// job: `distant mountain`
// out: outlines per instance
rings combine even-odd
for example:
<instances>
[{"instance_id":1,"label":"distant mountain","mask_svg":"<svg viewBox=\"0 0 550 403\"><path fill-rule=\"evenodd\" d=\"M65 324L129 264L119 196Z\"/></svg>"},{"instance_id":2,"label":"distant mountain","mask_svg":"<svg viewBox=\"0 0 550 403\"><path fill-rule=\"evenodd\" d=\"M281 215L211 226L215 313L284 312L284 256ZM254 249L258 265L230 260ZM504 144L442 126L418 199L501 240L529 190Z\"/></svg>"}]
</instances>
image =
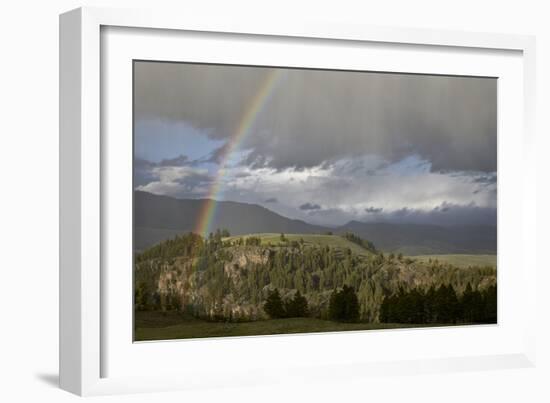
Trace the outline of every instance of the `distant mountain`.
<instances>
[{"instance_id":1,"label":"distant mountain","mask_svg":"<svg viewBox=\"0 0 550 403\"><path fill-rule=\"evenodd\" d=\"M401 253L408 255L447 254L496 254L496 227L488 226L467 226L445 227L433 225L376 223L367 223L352 221L340 227L332 228L309 224L301 220L290 219L258 205L226 201L216 202L216 211L211 228L227 228L233 236L255 233L297 233L310 234L332 232L336 233L351 232L374 243L377 248L383 251ZM135 246L136 250L143 250L163 240L171 238L178 234L189 232L194 229L196 220L204 203L203 199L179 199L138 191L134 191Z\"/></svg>"},{"instance_id":2,"label":"distant mountain","mask_svg":"<svg viewBox=\"0 0 550 403\"><path fill-rule=\"evenodd\" d=\"M177 199L165 196L161 196L139 191L134 191L135 248L141 250L161 241L173 237L179 233L186 233L194 230L197 218L205 201L204 199ZM216 206L216 212L211 225L212 229L223 228L228 229L232 235L240 235L263 232L288 233L300 233L309 234L327 232L328 228L309 224L303 221L286 218L259 205L225 201L217 201Z\"/></svg>"},{"instance_id":3,"label":"distant mountain","mask_svg":"<svg viewBox=\"0 0 550 403\"><path fill-rule=\"evenodd\" d=\"M497 246L497 232L495 226L459 226L447 227L432 225L408 224L376 223L367 223L352 221L337 229L338 233L348 231L354 233L362 238L370 240L380 250L401 253L407 255L440 254L496 254Z\"/></svg>"}]
</instances>

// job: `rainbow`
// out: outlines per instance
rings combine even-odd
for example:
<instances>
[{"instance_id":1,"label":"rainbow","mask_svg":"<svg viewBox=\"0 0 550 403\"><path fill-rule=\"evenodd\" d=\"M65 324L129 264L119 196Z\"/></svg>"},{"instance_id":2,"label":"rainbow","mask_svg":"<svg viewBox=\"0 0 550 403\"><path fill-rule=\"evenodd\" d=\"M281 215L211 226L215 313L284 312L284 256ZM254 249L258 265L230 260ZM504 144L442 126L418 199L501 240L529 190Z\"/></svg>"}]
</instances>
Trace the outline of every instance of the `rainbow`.
<instances>
[{"instance_id":1,"label":"rainbow","mask_svg":"<svg viewBox=\"0 0 550 403\"><path fill-rule=\"evenodd\" d=\"M266 75L264 80L239 122L237 129L227 142L223 149L222 153L219 160L219 167L214 181L208 192L200 211L195 230L195 232L204 236L208 236L211 224L216 212L216 198L221 190L221 185L226 172L226 166L233 151L235 151L250 132L254 124L261 112L268 102L282 74L283 69L274 69Z\"/></svg>"}]
</instances>

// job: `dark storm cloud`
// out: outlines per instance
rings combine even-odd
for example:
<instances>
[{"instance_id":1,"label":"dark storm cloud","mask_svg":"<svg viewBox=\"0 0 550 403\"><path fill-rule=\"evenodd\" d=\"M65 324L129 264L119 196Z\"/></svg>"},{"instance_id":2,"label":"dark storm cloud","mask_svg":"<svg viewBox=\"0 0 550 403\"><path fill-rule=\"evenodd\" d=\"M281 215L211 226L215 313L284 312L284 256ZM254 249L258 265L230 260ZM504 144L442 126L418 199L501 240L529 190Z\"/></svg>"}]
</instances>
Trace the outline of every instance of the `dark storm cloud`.
<instances>
[{"instance_id":1,"label":"dark storm cloud","mask_svg":"<svg viewBox=\"0 0 550 403\"><path fill-rule=\"evenodd\" d=\"M497 180L497 177L496 172L489 172L491 173L482 174L475 176L474 177L472 181L475 183L478 183L482 185L491 185L496 184Z\"/></svg>"},{"instance_id":2,"label":"dark storm cloud","mask_svg":"<svg viewBox=\"0 0 550 403\"><path fill-rule=\"evenodd\" d=\"M481 207L471 203L467 205L461 205L444 202L440 206L436 206L431 210L414 209L405 207L401 209L386 214L382 217L377 217L377 221L383 221L399 223L429 224L450 226L471 225L488 225L495 226L497 221L497 212L496 208L488 207Z\"/></svg>"},{"instance_id":3,"label":"dark storm cloud","mask_svg":"<svg viewBox=\"0 0 550 403\"><path fill-rule=\"evenodd\" d=\"M156 167L177 167L197 165L197 161L191 160L188 156L184 155L180 155L176 157L168 159L163 159L159 162L155 162L139 158L135 158L134 163L134 169L146 169L150 170Z\"/></svg>"},{"instance_id":4,"label":"dark storm cloud","mask_svg":"<svg viewBox=\"0 0 550 403\"><path fill-rule=\"evenodd\" d=\"M432 211L435 212L446 212L450 210L452 206L452 204L447 202L443 202L441 205L434 207Z\"/></svg>"},{"instance_id":5,"label":"dark storm cloud","mask_svg":"<svg viewBox=\"0 0 550 403\"><path fill-rule=\"evenodd\" d=\"M170 159L165 159L161 160L158 164L155 165L159 166L180 166L191 165L192 163L188 157L184 155L178 155L180 156Z\"/></svg>"},{"instance_id":6,"label":"dark storm cloud","mask_svg":"<svg viewBox=\"0 0 550 403\"><path fill-rule=\"evenodd\" d=\"M264 203L277 203L278 201L278 199L274 197L270 197L272 198L269 198L265 200L264 199Z\"/></svg>"},{"instance_id":7,"label":"dark storm cloud","mask_svg":"<svg viewBox=\"0 0 550 403\"><path fill-rule=\"evenodd\" d=\"M136 158L134 161L134 184L136 187L139 186L144 185L156 179L156 175L153 175L152 170L156 165L156 164L146 160Z\"/></svg>"},{"instance_id":8,"label":"dark storm cloud","mask_svg":"<svg viewBox=\"0 0 550 403\"><path fill-rule=\"evenodd\" d=\"M463 205L448 203L442 203L438 208L428 209L429 210L405 207L391 211L384 211L375 215L366 213L362 216L351 216L346 212L340 209L333 208L315 211L311 212L314 218L325 218L333 217L340 225L353 220L364 222L378 222L400 224L421 224L447 226L482 225L496 226L497 222L497 212L496 208L488 207L481 207L471 203Z\"/></svg>"},{"instance_id":9,"label":"dark storm cloud","mask_svg":"<svg viewBox=\"0 0 550 403\"><path fill-rule=\"evenodd\" d=\"M293 70L286 70L281 76L265 108L258 115L249 135L241 145L251 150L247 157L248 163L255 166L267 165L279 169L290 167L310 167L338 159L367 153L377 155L393 163L413 153L430 162L433 170L496 172L496 79L415 75ZM271 69L259 68L139 62L135 66L135 113L137 119L163 119L173 121L183 121L208 134L210 138L223 140L233 136Z\"/></svg>"},{"instance_id":10,"label":"dark storm cloud","mask_svg":"<svg viewBox=\"0 0 550 403\"><path fill-rule=\"evenodd\" d=\"M414 212L415 211L406 207L404 207L391 213L393 216L401 218L406 216Z\"/></svg>"},{"instance_id":11,"label":"dark storm cloud","mask_svg":"<svg viewBox=\"0 0 550 403\"><path fill-rule=\"evenodd\" d=\"M135 158L134 161L134 168L137 169L150 169L156 166L157 166L157 164L153 162L146 160L138 158Z\"/></svg>"},{"instance_id":12,"label":"dark storm cloud","mask_svg":"<svg viewBox=\"0 0 550 403\"><path fill-rule=\"evenodd\" d=\"M379 207L367 207L369 208L365 208L365 212L371 214L377 214L382 212L383 210L383 208Z\"/></svg>"},{"instance_id":13,"label":"dark storm cloud","mask_svg":"<svg viewBox=\"0 0 550 403\"><path fill-rule=\"evenodd\" d=\"M300 210L320 210L321 208L321 206L320 205L307 202L299 206Z\"/></svg>"},{"instance_id":14,"label":"dark storm cloud","mask_svg":"<svg viewBox=\"0 0 550 403\"><path fill-rule=\"evenodd\" d=\"M220 163L224 157L227 153L227 150L230 149L231 145L229 142L213 150L205 161L206 162Z\"/></svg>"}]
</instances>

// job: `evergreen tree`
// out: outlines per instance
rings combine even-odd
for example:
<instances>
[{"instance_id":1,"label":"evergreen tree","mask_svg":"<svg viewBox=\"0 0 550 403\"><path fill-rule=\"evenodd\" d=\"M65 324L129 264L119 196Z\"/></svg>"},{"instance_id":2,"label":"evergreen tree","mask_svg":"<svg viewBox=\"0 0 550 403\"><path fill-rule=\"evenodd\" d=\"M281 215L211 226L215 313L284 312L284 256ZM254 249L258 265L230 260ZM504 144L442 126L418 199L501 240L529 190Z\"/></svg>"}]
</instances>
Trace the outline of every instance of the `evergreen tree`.
<instances>
[{"instance_id":1,"label":"evergreen tree","mask_svg":"<svg viewBox=\"0 0 550 403\"><path fill-rule=\"evenodd\" d=\"M464 291L461 299L462 309L462 317L463 321L467 323L471 323L475 321L475 307L476 303L475 302L476 294L472 289L470 281L468 283Z\"/></svg>"},{"instance_id":2,"label":"evergreen tree","mask_svg":"<svg viewBox=\"0 0 550 403\"><path fill-rule=\"evenodd\" d=\"M436 323L451 323L456 320L458 302L455 291L452 286L444 284L438 288L435 294L435 301L434 301L436 316Z\"/></svg>"},{"instance_id":3,"label":"evergreen tree","mask_svg":"<svg viewBox=\"0 0 550 403\"><path fill-rule=\"evenodd\" d=\"M497 323L497 286L493 285L488 287L484 294L483 298L484 302L483 323Z\"/></svg>"},{"instance_id":4,"label":"evergreen tree","mask_svg":"<svg viewBox=\"0 0 550 403\"><path fill-rule=\"evenodd\" d=\"M264 305L264 311L272 318L281 318L285 316L285 310L278 289L273 289L275 290L269 292L267 299Z\"/></svg>"},{"instance_id":5,"label":"evergreen tree","mask_svg":"<svg viewBox=\"0 0 550 403\"><path fill-rule=\"evenodd\" d=\"M148 307L148 291L147 286L144 282L140 282L135 288L134 295L134 301L135 309L139 311L146 310Z\"/></svg>"},{"instance_id":6,"label":"evergreen tree","mask_svg":"<svg viewBox=\"0 0 550 403\"><path fill-rule=\"evenodd\" d=\"M308 312L308 305L307 300L298 290L292 299L285 304L286 317L303 317L307 316Z\"/></svg>"},{"instance_id":7,"label":"evergreen tree","mask_svg":"<svg viewBox=\"0 0 550 403\"><path fill-rule=\"evenodd\" d=\"M341 291L334 290L330 298L329 307L329 316L331 320L346 322L354 322L358 320L359 316L359 302L356 294L353 288L344 285Z\"/></svg>"},{"instance_id":8,"label":"evergreen tree","mask_svg":"<svg viewBox=\"0 0 550 403\"><path fill-rule=\"evenodd\" d=\"M437 308L435 303L435 299L436 291L434 286L432 285L424 295L424 313L425 323L435 323L437 316Z\"/></svg>"}]
</instances>

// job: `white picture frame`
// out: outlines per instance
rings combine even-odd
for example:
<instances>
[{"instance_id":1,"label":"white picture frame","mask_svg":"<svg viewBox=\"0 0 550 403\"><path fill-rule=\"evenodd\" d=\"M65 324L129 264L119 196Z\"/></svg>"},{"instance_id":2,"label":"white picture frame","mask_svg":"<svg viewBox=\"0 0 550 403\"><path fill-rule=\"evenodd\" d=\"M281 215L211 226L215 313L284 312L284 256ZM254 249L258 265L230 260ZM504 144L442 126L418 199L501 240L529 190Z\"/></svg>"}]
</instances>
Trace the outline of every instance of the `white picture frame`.
<instances>
[{"instance_id":1,"label":"white picture frame","mask_svg":"<svg viewBox=\"0 0 550 403\"><path fill-rule=\"evenodd\" d=\"M371 43L450 50L456 61L462 57L462 50L480 55L493 52L515 52L514 67L507 74L516 75L522 86L515 86L520 96L517 121L505 123L523 132L515 135L499 125L499 137L502 133L515 142L499 146L499 170L514 162L506 159L505 152L515 145L521 147L523 168L514 181L521 182L521 192L504 193L509 203L521 203L521 213L513 224L521 234L521 245L512 259L521 264L521 271L516 274L521 282L524 312L535 312L536 264L533 242L525 235L536 233L534 165L535 135L533 126L535 78L534 69L534 38L528 36L356 26L310 21L298 24L284 21L215 20L161 12L91 8L81 8L61 15L60 20L60 384L62 388L80 395L90 395L178 389L291 381L304 365L308 367L306 377L313 379L333 379L336 371L338 378L363 376L383 372L391 375L424 372L527 367L535 364L535 322L529 315L507 327L494 328L488 327L432 330L430 334L406 330L371 334L369 341L407 337L420 343L427 337L472 338L511 337L510 342L490 351L483 348L446 353L433 350L414 356L401 356L397 349L394 357L365 359L359 356L349 360L330 359L313 361L307 354L307 346L313 336L286 336L197 341L193 344L163 343L163 353L189 348L198 352L217 347L221 354L227 354L232 346L250 348L241 366L233 367L229 378L227 368L209 372L208 364L216 361L212 357L195 376L185 375L185 367L192 367L193 359L159 374L135 373L121 366L114 372L106 364L113 352L126 349L114 343L105 327L115 327L108 319L110 313L108 280L104 228L109 217L103 210L110 202L106 190L109 176L107 147L117 146L103 137L111 128L103 108L105 94L114 93L115 98L108 98L110 103L125 90L103 79L105 58L103 31L109 27L131 30L122 34L132 36L132 29L153 29L157 32L171 32L171 38L153 38L150 43L174 40L173 32L192 32L195 37L215 32L219 41L233 36L253 38L258 41L282 38L286 41L321 41L333 46ZM280 345L291 345L306 353L289 363L274 363L278 370L253 371L258 352L272 349L274 361ZM322 339L322 343L332 343L343 337L350 346L357 346L366 336L366 332L353 332L349 335L333 334ZM499 195L499 224L508 218L502 216ZM119 361L130 361L131 356L119 355ZM142 354L128 346L127 354ZM499 268L499 283L503 277Z\"/></svg>"}]
</instances>

